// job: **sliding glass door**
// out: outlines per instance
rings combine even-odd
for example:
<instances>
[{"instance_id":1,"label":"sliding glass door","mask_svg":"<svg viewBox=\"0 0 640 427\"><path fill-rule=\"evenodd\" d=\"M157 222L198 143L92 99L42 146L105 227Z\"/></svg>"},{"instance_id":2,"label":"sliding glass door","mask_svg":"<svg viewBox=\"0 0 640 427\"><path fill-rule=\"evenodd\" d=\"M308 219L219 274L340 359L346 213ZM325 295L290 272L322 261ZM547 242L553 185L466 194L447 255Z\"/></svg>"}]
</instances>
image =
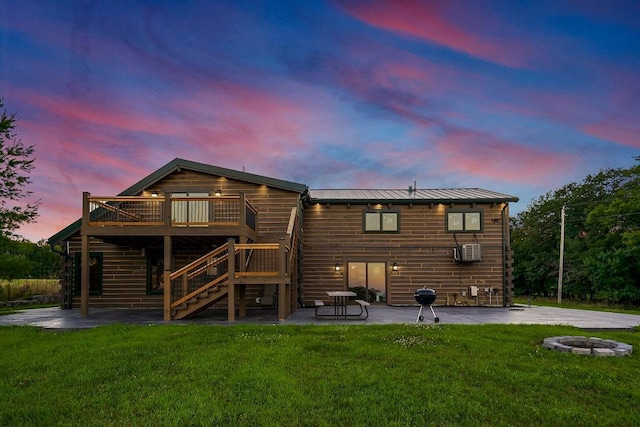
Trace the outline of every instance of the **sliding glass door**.
<instances>
[{"instance_id":1,"label":"sliding glass door","mask_svg":"<svg viewBox=\"0 0 640 427\"><path fill-rule=\"evenodd\" d=\"M369 302L386 302L386 262L348 262L348 287L358 294L358 299L362 299Z\"/></svg>"}]
</instances>

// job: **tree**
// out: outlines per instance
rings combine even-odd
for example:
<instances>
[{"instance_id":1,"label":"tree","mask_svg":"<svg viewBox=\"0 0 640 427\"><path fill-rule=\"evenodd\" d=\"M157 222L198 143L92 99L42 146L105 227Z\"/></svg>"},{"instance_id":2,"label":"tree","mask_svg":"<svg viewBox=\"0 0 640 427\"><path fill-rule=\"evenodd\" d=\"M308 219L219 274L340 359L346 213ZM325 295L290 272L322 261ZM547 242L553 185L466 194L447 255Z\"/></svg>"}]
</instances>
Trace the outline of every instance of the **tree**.
<instances>
[{"instance_id":1,"label":"tree","mask_svg":"<svg viewBox=\"0 0 640 427\"><path fill-rule=\"evenodd\" d=\"M630 304L640 304L640 266L637 261L640 257L640 165L625 169L609 169L587 177L580 183L572 183L538 198L524 211L512 220L513 229L512 238L514 253L514 281L516 293L521 294L529 293L545 296L556 295L557 289L560 230L560 214L562 207L566 207L563 293L567 297Z\"/></svg>"},{"instance_id":2,"label":"tree","mask_svg":"<svg viewBox=\"0 0 640 427\"><path fill-rule=\"evenodd\" d=\"M29 174L34 168L32 156L35 150L35 146L25 146L14 132L16 121L15 114L8 115L4 107L3 99L0 98L0 222L0 236L14 236L13 231L17 229L21 224L33 222L38 215L39 201L22 203L33 194L24 188L31 182Z\"/></svg>"},{"instance_id":3,"label":"tree","mask_svg":"<svg viewBox=\"0 0 640 427\"><path fill-rule=\"evenodd\" d=\"M31 278L44 279L55 278L59 272L60 266L60 256L53 251L46 241L42 240L37 243L33 243L27 240L23 239L10 238L5 236L0 236L0 280L24 279Z\"/></svg>"}]
</instances>

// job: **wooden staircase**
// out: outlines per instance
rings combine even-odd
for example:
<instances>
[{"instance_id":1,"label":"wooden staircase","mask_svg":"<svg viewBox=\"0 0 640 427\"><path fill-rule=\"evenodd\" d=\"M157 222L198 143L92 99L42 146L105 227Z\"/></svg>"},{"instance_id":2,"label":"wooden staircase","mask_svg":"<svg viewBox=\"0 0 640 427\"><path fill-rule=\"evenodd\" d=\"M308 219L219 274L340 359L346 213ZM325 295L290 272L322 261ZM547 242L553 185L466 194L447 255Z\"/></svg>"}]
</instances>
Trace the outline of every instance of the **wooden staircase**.
<instances>
[{"instance_id":1,"label":"wooden staircase","mask_svg":"<svg viewBox=\"0 0 640 427\"><path fill-rule=\"evenodd\" d=\"M228 271L229 245L225 244L175 272L169 276L172 296L171 309L171 319L181 319L193 315L228 297L228 282L229 276Z\"/></svg>"},{"instance_id":2,"label":"wooden staircase","mask_svg":"<svg viewBox=\"0 0 640 427\"><path fill-rule=\"evenodd\" d=\"M173 303L172 308L171 315L173 319L179 320L195 314L220 301L227 298L228 292L227 273L193 292Z\"/></svg>"},{"instance_id":3,"label":"wooden staircase","mask_svg":"<svg viewBox=\"0 0 640 427\"><path fill-rule=\"evenodd\" d=\"M170 311L164 314L172 319L182 319L195 314L227 298L227 303L230 321L235 320L236 286L273 284L280 287L280 295L278 316L282 321L291 313L292 295L290 288L292 278L297 280L297 270L290 267L298 265L296 260L298 237L295 233L297 217L297 210L293 207L287 234L276 243L236 243L232 238L225 244L169 275ZM239 309L241 317L246 307L246 300L241 291Z\"/></svg>"}]
</instances>

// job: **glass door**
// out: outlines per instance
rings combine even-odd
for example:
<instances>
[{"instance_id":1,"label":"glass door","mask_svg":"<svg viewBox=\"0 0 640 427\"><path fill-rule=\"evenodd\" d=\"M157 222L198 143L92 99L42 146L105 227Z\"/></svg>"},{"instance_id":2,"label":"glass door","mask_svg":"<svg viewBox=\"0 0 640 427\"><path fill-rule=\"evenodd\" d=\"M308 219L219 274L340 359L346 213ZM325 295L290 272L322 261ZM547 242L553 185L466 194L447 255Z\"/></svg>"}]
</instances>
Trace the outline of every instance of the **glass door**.
<instances>
[{"instance_id":1,"label":"glass door","mask_svg":"<svg viewBox=\"0 0 640 427\"><path fill-rule=\"evenodd\" d=\"M386 302L386 262L348 262L348 287L357 294L357 299L361 299L370 302Z\"/></svg>"}]
</instances>

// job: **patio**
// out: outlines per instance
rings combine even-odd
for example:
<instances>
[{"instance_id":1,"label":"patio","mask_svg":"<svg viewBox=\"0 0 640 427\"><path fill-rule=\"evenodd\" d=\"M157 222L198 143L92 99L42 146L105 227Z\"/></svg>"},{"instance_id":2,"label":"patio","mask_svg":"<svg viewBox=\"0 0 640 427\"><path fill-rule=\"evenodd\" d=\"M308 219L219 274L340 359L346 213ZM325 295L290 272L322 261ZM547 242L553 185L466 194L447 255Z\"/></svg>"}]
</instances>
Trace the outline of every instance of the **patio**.
<instances>
[{"instance_id":1,"label":"patio","mask_svg":"<svg viewBox=\"0 0 640 427\"><path fill-rule=\"evenodd\" d=\"M518 306L510 308L464 307L434 307L440 319L440 324L558 324L569 325L591 331L608 330L631 330L640 325L640 315L626 314L536 306ZM50 308L32 309L12 314L0 316L0 325L32 325L47 329L71 330L89 328L112 323L137 324L164 324L162 309L91 309L88 318L81 317L79 309L65 310L55 307ZM227 325L248 323L253 324L320 324L324 325L341 324L394 324L415 322L419 307L397 307L372 305L369 310L370 316L365 320L326 320L318 321L314 316L314 308L301 308L284 321L279 322L277 310L265 309L247 309L247 317L230 322L226 320L227 313L226 309L208 309L188 320L172 321L171 324L194 324ZM431 316L425 316L424 324L433 323Z\"/></svg>"}]
</instances>

